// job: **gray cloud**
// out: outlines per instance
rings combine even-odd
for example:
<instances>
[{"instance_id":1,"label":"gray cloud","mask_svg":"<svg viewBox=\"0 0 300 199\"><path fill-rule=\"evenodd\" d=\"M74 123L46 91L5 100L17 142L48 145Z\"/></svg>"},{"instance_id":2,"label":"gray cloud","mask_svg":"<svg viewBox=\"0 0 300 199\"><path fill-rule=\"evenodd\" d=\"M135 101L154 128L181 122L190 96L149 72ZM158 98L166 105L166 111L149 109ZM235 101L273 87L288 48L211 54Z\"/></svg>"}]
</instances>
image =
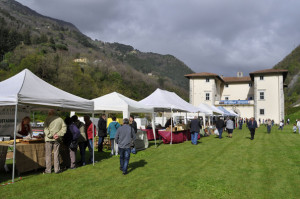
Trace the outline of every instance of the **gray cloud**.
<instances>
[{"instance_id":1,"label":"gray cloud","mask_svg":"<svg viewBox=\"0 0 300 199\"><path fill-rule=\"evenodd\" d=\"M88 0L84 1L74 0L17 0L21 3L44 15L70 22L77 26L82 32L95 39L111 42L118 42L131 45L135 48L147 52L155 52L163 54L172 54L181 60L196 72L201 72L205 71L232 76L236 74L237 70L242 71L246 74L252 71L272 67L294 49L300 43L300 28L298 20L300 16L298 9L300 5L300 1L292 0L287 1L277 0L225 0L187 0L183 1L165 0Z\"/></svg>"}]
</instances>

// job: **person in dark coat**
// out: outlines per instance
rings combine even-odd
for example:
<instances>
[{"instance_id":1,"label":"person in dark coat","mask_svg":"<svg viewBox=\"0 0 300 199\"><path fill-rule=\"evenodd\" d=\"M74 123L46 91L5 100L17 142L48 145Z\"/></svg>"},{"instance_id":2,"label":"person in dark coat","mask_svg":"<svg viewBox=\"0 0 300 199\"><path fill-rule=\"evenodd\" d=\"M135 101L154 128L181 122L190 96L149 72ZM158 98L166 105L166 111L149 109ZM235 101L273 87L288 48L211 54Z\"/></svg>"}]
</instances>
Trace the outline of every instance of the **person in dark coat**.
<instances>
[{"instance_id":1,"label":"person in dark coat","mask_svg":"<svg viewBox=\"0 0 300 199\"><path fill-rule=\"evenodd\" d=\"M198 135L202 126L201 125L199 120L196 115L192 121L191 120L190 126L191 138L191 142L193 145L197 145Z\"/></svg>"},{"instance_id":2,"label":"person in dark coat","mask_svg":"<svg viewBox=\"0 0 300 199\"><path fill-rule=\"evenodd\" d=\"M243 119L241 117L238 122L239 126L239 129L242 130L243 123Z\"/></svg>"},{"instance_id":3,"label":"person in dark coat","mask_svg":"<svg viewBox=\"0 0 300 199\"><path fill-rule=\"evenodd\" d=\"M225 126L225 121L224 123L223 117L221 117L217 120L216 125L216 127L219 133L219 139L222 139L222 133Z\"/></svg>"},{"instance_id":4,"label":"person in dark coat","mask_svg":"<svg viewBox=\"0 0 300 199\"><path fill-rule=\"evenodd\" d=\"M107 125L106 116L105 114L101 114L103 115L99 118L98 125L98 138L99 136L98 145L98 152L102 152L103 150L103 145L104 137L108 136L107 135Z\"/></svg>"},{"instance_id":5,"label":"person in dark coat","mask_svg":"<svg viewBox=\"0 0 300 199\"><path fill-rule=\"evenodd\" d=\"M256 120L254 120L253 116L248 123L248 127L250 131L251 135L251 140L253 140L254 139L255 131L258 127L257 124Z\"/></svg>"},{"instance_id":6,"label":"person in dark coat","mask_svg":"<svg viewBox=\"0 0 300 199\"><path fill-rule=\"evenodd\" d=\"M123 121L124 126L119 127L117 131L115 136L115 140L119 147L120 161L120 169L123 173L123 175L126 175L130 158L131 147L131 143L136 139L136 136L133 129L129 124L129 121L126 117Z\"/></svg>"}]
</instances>

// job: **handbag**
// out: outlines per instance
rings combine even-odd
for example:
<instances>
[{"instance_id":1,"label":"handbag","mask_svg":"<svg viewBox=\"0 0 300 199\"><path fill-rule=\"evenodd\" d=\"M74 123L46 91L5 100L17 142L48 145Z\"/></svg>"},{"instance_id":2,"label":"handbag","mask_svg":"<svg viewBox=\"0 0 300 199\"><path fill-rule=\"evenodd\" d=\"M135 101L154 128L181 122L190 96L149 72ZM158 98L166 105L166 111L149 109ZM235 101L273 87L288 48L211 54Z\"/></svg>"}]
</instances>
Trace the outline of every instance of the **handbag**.
<instances>
[{"instance_id":1,"label":"handbag","mask_svg":"<svg viewBox=\"0 0 300 199\"><path fill-rule=\"evenodd\" d=\"M71 141L69 148L72 150L76 150L78 146L78 142L76 141Z\"/></svg>"}]
</instances>

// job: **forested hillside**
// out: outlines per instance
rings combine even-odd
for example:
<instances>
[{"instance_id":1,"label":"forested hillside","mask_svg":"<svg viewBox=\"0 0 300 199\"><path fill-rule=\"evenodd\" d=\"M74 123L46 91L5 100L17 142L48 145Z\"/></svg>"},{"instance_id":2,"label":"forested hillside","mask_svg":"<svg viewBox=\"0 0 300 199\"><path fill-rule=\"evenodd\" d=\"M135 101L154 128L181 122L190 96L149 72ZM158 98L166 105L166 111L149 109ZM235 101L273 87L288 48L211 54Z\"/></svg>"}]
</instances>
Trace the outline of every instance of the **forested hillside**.
<instances>
[{"instance_id":1,"label":"forested hillside","mask_svg":"<svg viewBox=\"0 0 300 199\"><path fill-rule=\"evenodd\" d=\"M79 31L75 26L70 23L44 16L43 16L13 0L0 0L0 81L1 81L27 68L46 81L64 90L88 99L94 98L111 92L116 91L134 99L139 100L147 96L157 88L159 88L175 91L184 98L188 100L188 81L183 75L194 72L182 62L171 55L161 55L153 53L144 53L127 45L116 43L109 43L91 39Z\"/></svg>"},{"instance_id":2,"label":"forested hillside","mask_svg":"<svg viewBox=\"0 0 300 199\"><path fill-rule=\"evenodd\" d=\"M300 45L296 48L287 56L273 68L287 69L288 71L288 75L285 82L288 86L285 90L285 96L286 108L291 108L294 104L299 102L300 96L300 76L299 78L300 70Z\"/></svg>"}]
</instances>

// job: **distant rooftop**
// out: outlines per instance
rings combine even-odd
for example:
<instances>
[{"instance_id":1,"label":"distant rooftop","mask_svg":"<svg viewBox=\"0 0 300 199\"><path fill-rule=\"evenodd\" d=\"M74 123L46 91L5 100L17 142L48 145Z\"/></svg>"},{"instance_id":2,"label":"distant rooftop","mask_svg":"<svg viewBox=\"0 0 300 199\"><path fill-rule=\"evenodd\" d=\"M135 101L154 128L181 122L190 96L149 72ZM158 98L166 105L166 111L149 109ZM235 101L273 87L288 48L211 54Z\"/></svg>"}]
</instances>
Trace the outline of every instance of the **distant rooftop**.
<instances>
[{"instance_id":1,"label":"distant rooftop","mask_svg":"<svg viewBox=\"0 0 300 199\"><path fill-rule=\"evenodd\" d=\"M246 77L223 77L224 82L227 83L231 83L240 82L238 83L243 82L251 82L251 78L248 76Z\"/></svg>"},{"instance_id":2,"label":"distant rooftop","mask_svg":"<svg viewBox=\"0 0 300 199\"><path fill-rule=\"evenodd\" d=\"M260 70L252 72L249 75L251 76L241 77L226 77L220 76L214 73L203 72L199 73L194 73L185 75L185 77L189 78L198 77L204 77L202 78L209 77L215 77L219 79L223 82L231 83L238 82L249 82L253 81L254 77L254 75L274 74L278 73L282 73L283 75L284 81L287 75L288 71L289 70L279 69L266 69L264 70Z\"/></svg>"}]
</instances>

